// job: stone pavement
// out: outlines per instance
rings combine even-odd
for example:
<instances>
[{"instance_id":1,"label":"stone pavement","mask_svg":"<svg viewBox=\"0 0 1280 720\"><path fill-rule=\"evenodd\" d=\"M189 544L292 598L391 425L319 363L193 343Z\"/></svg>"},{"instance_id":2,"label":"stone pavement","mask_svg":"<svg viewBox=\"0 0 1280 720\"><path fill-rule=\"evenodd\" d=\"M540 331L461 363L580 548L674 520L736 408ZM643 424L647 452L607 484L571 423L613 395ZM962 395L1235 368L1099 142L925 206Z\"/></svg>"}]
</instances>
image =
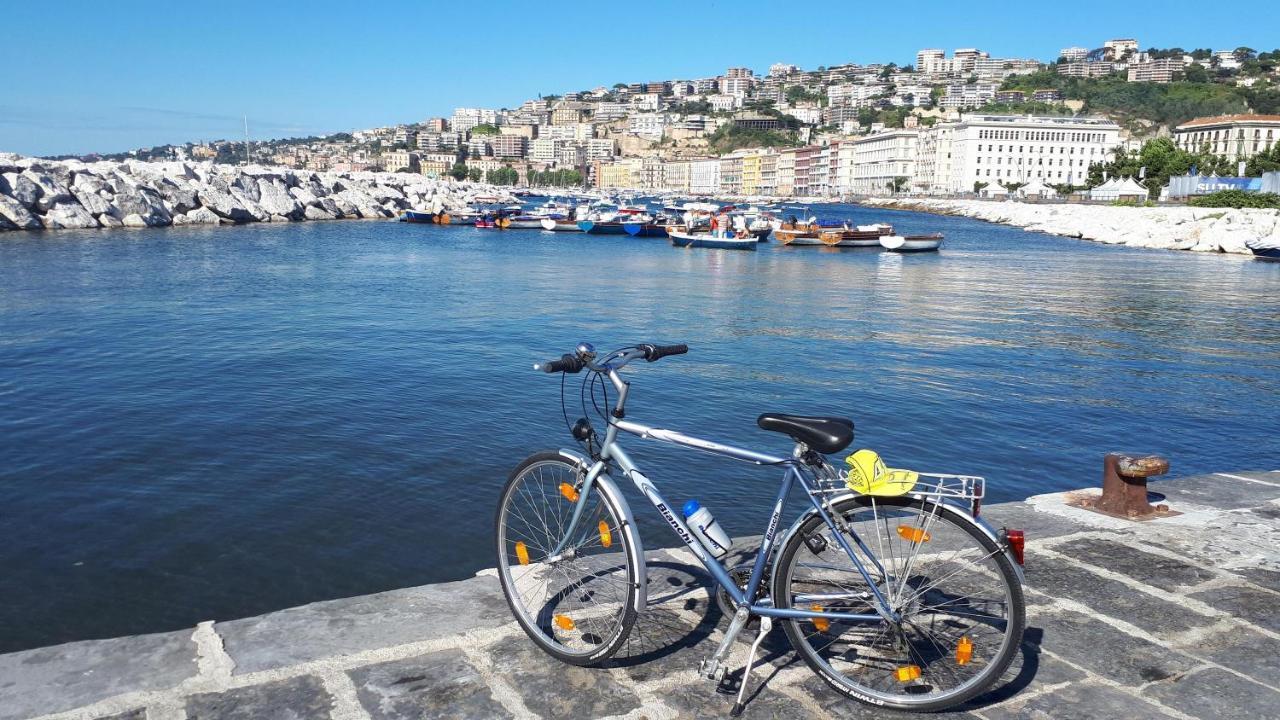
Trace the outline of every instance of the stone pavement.
<instances>
[{"instance_id":1,"label":"stone pavement","mask_svg":"<svg viewBox=\"0 0 1280 720\"><path fill-rule=\"evenodd\" d=\"M202 623L193 630L67 644L0 656L0 720L24 718L166 720L489 718L686 718L727 716L747 641L741 642L723 692L696 676L697 662L711 652L728 623L709 600L704 575L681 552L655 551L649 564L650 608L640 619L625 650L603 670L563 666L536 650L513 622L491 570L468 580L319 603L240 620ZM988 720L1104 718L1280 718L1280 472L1232 472L1152 484L1181 515L1143 523L1116 520L1065 505L1063 493L985 508L992 524L1026 528L1029 620L1023 651L1000 687L944 717ZM860 705L829 691L791 652L779 628L765 642L769 665L758 669L744 718L887 718L907 716Z\"/></svg>"}]
</instances>

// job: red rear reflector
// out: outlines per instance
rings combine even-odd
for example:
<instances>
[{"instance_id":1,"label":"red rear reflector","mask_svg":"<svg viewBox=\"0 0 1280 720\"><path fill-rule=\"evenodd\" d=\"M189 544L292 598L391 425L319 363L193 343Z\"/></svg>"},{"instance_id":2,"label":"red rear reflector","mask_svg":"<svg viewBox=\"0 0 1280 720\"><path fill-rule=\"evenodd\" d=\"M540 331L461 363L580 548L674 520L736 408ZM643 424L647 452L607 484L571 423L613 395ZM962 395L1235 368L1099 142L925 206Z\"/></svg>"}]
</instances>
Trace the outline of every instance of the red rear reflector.
<instances>
[{"instance_id":1,"label":"red rear reflector","mask_svg":"<svg viewBox=\"0 0 1280 720\"><path fill-rule=\"evenodd\" d=\"M1024 564L1025 535L1023 530L1005 530L1006 542L1015 560L1020 566Z\"/></svg>"}]
</instances>

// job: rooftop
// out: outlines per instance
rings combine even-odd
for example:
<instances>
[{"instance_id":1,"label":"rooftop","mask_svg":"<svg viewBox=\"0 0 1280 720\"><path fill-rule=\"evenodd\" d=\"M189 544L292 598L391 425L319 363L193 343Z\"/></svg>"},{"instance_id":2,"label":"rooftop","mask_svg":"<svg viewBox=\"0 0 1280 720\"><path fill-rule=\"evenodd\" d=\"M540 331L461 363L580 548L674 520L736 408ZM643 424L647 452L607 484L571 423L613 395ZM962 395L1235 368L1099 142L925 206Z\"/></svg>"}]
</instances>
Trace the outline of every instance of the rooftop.
<instances>
[{"instance_id":1,"label":"rooftop","mask_svg":"<svg viewBox=\"0 0 1280 720\"><path fill-rule=\"evenodd\" d=\"M1226 124L1251 122L1274 123L1280 123L1280 115L1252 114L1234 114L1193 119L1176 127L1179 130L1186 128Z\"/></svg>"}]
</instances>

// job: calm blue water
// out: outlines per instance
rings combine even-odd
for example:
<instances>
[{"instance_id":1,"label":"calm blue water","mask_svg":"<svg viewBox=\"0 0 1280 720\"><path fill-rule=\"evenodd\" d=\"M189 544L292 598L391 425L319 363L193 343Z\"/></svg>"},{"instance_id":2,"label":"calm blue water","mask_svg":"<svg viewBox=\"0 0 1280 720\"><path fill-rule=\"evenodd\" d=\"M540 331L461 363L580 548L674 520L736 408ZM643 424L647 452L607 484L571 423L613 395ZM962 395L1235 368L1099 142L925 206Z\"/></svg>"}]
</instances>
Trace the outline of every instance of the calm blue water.
<instances>
[{"instance_id":1,"label":"calm blue water","mask_svg":"<svg viewBox=\"0 0 1280 720\"><path fill-rule=\"evenodd\" d=\"M360 222L0 236L0 650L181 627L205 619L230 619L306 602L463 577L493 563L490 537L496 494L509 469L530 451L570 444L560 414L559 381L529 369L587 339L604 348L641 341L688 342L690 355L634 366L630 417L784 453L786 440L756 429L753 419L764 410L849 414L858 424L857 446L876 447L893 466L987 475L993 501L1094 484L1104 450L1126 448L1165 453L1178 473L1280 467L1280 266L1243 258L1125 249L1056 238L961 219L845 209L862 222L887 218L904 231L945 231L944 252L918 256L764 245L758 253L674 249L661 240ZM633 439L630 450L676 504L695 496L734 533L759 532L777 484L774 473ZM669 544L670 536L650 508L637 505L649 546Z\"/></svg>"}]
</instances>

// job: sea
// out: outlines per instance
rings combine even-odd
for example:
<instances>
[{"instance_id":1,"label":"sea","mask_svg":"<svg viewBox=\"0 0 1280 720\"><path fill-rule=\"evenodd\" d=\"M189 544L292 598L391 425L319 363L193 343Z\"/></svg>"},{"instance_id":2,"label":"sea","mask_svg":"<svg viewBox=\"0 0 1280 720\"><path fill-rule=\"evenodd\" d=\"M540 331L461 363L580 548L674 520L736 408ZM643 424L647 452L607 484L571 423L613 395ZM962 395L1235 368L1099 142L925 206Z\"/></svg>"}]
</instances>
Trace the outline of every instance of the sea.
<instances>
[{"instance_id":1,"label":"sea","mask_svg":"<svg viewBox=\"0 0 1280 720\"><path fill-rule=\"evenodd\" d=\"M943 232L941 252L911 255L761 243L757 252L674 248L664 239L357 221L0 235L0 652L84 639L169 630L322 600L464 578L495 564L494 505L511 469L532 452L576 445L564 422L597 415L577 376L550 376L532 369L586 341L602 351L641 342L689 344L689 354L628 366L630 419L767 452L787 453L790 441L755 426L762 411L846 416L856 423L855 448L873 448L893 467L986 477L989 503L1099 484L1103 453L1116 450L1163 454L1175 475L1280 468L1280 265L1244 257L1136 249L1062 238L959 218L833 204L818 214L861 223L890 222L903 233ZM672 503L697 498L735 536L763 531L779 472L630 437L627 450ZM662 519L629 489L647 548L676 543ZM806 501L797 495L786 512L794 517Z\"/></svg>"}]
</instances>

